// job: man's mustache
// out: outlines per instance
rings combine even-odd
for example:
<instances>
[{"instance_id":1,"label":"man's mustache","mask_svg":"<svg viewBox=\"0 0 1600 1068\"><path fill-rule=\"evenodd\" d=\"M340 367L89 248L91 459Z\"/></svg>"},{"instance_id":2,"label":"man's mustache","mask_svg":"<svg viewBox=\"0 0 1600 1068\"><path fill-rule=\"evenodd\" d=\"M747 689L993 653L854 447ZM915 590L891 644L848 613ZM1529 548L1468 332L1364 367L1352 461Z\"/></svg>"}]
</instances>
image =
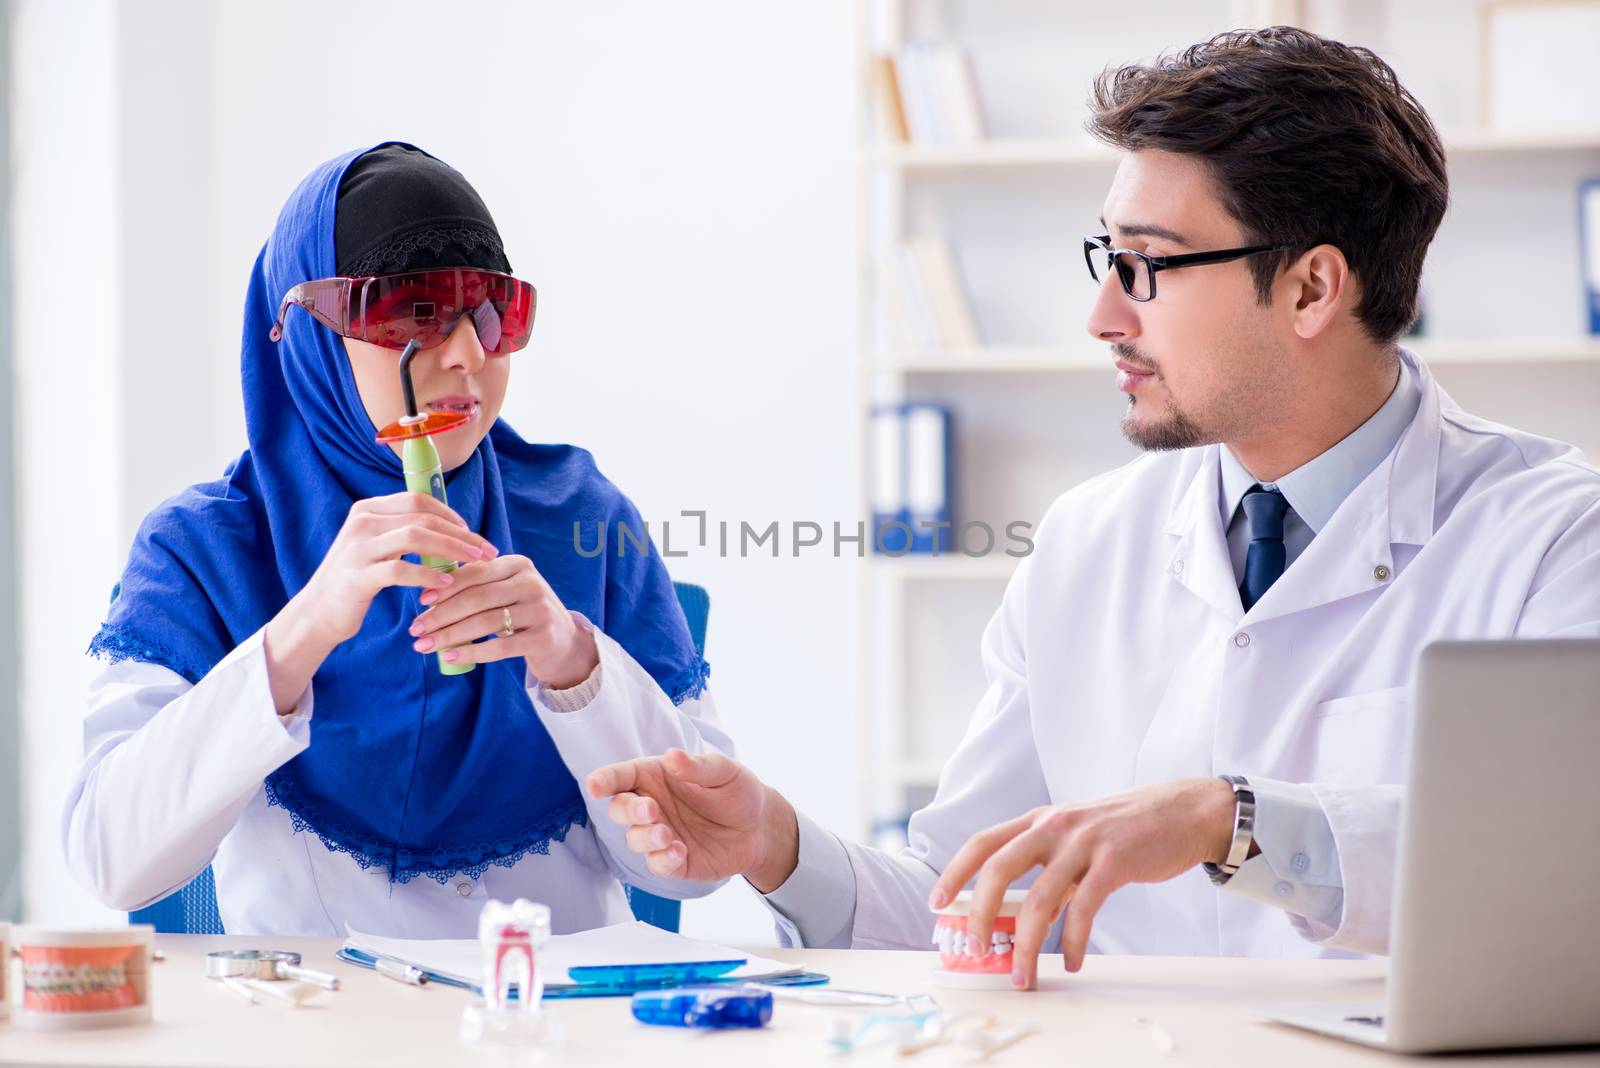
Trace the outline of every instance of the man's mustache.
<instances>
[{"instance_id":1,"label":"man's mustache","mask_svg":"<svg viewBox=\"0 0 1600 1068\"><path fill-rule=\"evenodd\" d=\"M1114 356L1134 366L1140 370L1153 374L1159 375L1159 366L1132 347L1118 343L1111 346Z\"/></svg>"}]
</instances>

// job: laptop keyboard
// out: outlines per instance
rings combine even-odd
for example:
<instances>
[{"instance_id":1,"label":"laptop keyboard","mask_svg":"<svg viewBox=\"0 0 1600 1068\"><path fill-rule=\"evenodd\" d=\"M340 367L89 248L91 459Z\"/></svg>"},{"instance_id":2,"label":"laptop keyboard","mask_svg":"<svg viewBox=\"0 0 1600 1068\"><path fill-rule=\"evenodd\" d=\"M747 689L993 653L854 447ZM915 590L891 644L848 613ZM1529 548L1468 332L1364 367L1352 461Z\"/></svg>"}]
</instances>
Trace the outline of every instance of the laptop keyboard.
<instances>
[{"instance_id":1,"label":"laptop keyboard","mask_svg":"<svg viewBox=\"0 0 1600 1068\"><path fill-rule=\"evenodd\" d=\"M1381 1028L1385 1025L1385 1017L1381 1015L1372 1016L1358 1015L1356 1016L1348 1016L1344 1018L1345 1022L1349 1022Z\"/></svg>"}]
</instances>

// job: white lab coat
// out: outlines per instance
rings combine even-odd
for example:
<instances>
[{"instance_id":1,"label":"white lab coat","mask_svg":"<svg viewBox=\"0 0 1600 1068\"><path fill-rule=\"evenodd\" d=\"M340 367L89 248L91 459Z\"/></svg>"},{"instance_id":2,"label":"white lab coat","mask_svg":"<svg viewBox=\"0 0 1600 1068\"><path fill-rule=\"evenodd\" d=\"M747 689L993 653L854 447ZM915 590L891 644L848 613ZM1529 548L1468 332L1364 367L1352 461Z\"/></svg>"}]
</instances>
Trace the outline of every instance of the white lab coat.
<instances>
[{"instance_id":1,"label":"white lab coat","mask_svg":"<svg viewBox=\"0 0 1600 1068\"><path fill-rule=\"evenodd\" d=\"M1112 953L1296 956L1385 951L1413 669L1421 647L1438 638L1600 636L1600 473L1572 448L1463 413L1408 353L1422 394L1417 414L1389 456L1349 495L1326 526L1248 614L1243 612L1219 510L1219 446L1144 456L1059 497L1036 532L1035 551L1019 566L981 643L988 685L964 740L944 770L935 801L911 820L909 849L898 856L844 842L856 889L852 945L926 947L932 923L925 903L935 875L973 832L1040 805L1084 801L1134 787L1190 776L1236 773L1310 785L1333 830L1345 894L1339 929L1315 931L1254 899L1218 892L1198 869L1166 883L1127 885L1108 898L1094 927L1091 950ZM821 867L828 851L811 838Z\"/></svg>"},{"instance_id":2,"label":"white lab coat","mask_svg":"<svg viewBox=\"0 0 1600 1068\"><path fill-rule=\"evenodd\" d=\"M291 716L276 715L259 630L194 685L164 667L131 661L105 666L91 686L85 723L85 757L64 808L63 841L69 868L107 906L132 911L160 898L212 865L221 918L229 934L344 936L346 923L369 933L418 938L473 938L484 901L526 896L550 905L557 934L631 919L619 879L660 895L686 899L715 888L652 875L625 842L626 828L607 818L607 801L586 797L589 825L573 827L545 853L528 853L509 868L491 866L480 875L391 883L381 868L362 869L349 854L327 850L315 833L297 833L287 810L267 805L265 777L316 741L313 692L309 685ZM690 752L732 751L731 741L719 725L709 690L676 707L645 670L615 641L596 630L600 667L582 689L598 688L585 705L571 712L552 707L567 691L551 695L529 674L528 691L563 760L579 782L596 767L681 746Z\"/></svg>"}]
</instances>

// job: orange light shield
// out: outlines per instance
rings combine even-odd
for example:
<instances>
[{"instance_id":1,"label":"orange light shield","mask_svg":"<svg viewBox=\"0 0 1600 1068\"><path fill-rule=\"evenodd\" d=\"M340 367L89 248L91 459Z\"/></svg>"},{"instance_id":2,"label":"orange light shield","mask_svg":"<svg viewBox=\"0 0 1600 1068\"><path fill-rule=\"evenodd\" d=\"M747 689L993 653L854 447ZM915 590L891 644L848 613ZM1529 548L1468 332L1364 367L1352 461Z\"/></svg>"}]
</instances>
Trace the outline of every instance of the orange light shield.
<instances>
[{"instance_id":1,"label":"orange light shield","mask_svg":"<svg viewBox=\"0 0 1600 1068\"><path fill-rule=\"evenodd\" d=\"M470 416L463 412L430 412L419 421L413 422L396 421L381 429L375 439L382 444L389 444L413 438L437 435L457 428L469 421Z\"/></svg>"}]
</instances>

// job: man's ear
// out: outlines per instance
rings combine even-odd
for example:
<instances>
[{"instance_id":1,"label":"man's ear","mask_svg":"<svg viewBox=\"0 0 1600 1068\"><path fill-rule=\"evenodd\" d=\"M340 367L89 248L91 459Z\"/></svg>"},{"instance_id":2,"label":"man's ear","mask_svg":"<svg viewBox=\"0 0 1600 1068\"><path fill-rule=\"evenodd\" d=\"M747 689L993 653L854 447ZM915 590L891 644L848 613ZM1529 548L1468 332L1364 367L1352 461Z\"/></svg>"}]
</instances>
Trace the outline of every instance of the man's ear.
<instances>
[{"instance_id":1,"label":"man's ear","mask_svg":"<svg viewBox=\"0 0 1600 1068\"><path fill-rule=\"evenodd\" d=\"M1323 244L1308 250L1290 265L1281 284L1287 287L1291 302L1293 327L1298 336L1305 340L1311 340L1323 332L1332 324L1340 310L1353 304L1356 297L1356 284L1343 253L1333 245Z\"/></svg>"}]
</instances>

